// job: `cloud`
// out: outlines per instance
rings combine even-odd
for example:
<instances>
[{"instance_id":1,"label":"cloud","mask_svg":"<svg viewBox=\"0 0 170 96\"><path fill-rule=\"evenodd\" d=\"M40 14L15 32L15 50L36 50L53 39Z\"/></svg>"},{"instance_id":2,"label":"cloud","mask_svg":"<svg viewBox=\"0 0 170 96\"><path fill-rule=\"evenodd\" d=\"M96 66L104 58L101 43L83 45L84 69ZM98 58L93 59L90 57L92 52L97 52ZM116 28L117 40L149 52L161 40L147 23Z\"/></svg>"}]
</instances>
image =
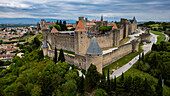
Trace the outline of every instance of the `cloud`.
<instances>
[{"instance_id":1,"label":"cloud","mask_svg":"<svg viewBox=\"0 0 170 96\"><path fill-rule=\"evenodd\" d=\"M134 16L136 16L138 20L166 20L170 21L170 1L168 0L164 0L162 3L162 0L0 0L0 14L1 12L0 17L17 18L46 18L67 19L78 19L79 16L82 16L89 17L89 19L99 19L101 15L104 15L105 19L108 20L116 20L122 17L130 19Z\"/></svg>"}]
</instances>

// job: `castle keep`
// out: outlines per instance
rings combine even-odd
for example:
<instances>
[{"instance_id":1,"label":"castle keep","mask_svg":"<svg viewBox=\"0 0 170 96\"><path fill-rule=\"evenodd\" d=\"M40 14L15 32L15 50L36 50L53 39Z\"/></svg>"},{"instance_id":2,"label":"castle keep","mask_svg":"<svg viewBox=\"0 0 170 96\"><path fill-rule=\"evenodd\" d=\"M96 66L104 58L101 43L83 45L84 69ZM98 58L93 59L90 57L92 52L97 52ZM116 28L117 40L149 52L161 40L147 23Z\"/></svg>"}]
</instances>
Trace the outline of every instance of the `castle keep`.
<instances>
[{"instance_id":1,"label":"castle keep","mask_svg":"<svg viewBox=\"0 0 170 96\"><path fill-rule=\"evenodd\" d=\"M48 27L49 25L46 24L45 20L42 20L39 26L42 30L44 42L43 46L43 51L45 56L48 56L53 57L54 55L54 48L61 49L73 52L75 52L75 55L64 53L65 58L67 63L74 64L81 68L85 69L87 70L90 65L91 64L92 64L96 65L97 69L101 74L102 72L102 68L110 64L124 56L132 52L134 52L138 51L138 47L139 43L142 40L133 40L132 42L119 46L119 41L125 38L129 35L130 35L134 32L136 32L137 26L137 22L134 16L133 21L134 22L131 22L126 19L121 19L120 23L118 28L115 23L108 23L107 21L103 21L103 15L100 22L95 20L89 21L86 17L84 20L84 17L79 17L79 21L77 21L77 25L75 30L73 31L58 31L54 26L51 31ZM113 26L111 30L102 34L97 29L101 26ZM116 49L106 53L107 52L103 53L101 49L111 48L115 46L117 46L117 48ZM150 38L144 38L146 36L142 38L146 39ZM52 49L48 48L51 47ZM49 44L50 46L47 45Z\"/></svg>"}]
</instances>

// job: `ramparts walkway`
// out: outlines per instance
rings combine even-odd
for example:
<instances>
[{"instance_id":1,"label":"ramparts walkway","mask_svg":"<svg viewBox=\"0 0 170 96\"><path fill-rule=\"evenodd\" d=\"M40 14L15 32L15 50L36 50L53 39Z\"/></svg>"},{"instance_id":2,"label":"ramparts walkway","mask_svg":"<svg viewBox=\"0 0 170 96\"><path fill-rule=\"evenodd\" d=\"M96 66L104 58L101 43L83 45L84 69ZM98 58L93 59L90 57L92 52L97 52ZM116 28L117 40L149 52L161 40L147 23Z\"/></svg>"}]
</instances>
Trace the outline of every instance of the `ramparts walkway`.
<instances>
[{"instance_id":1,"label":"ramparts walkway","mask_svg":"<svg viewBox=\"0 0 170 96\"><path fill-rule=\"evenodd\" d=\"M131 35L127 36L130 37L130 40L124 44L130 43L132 40L136 39L136 36L138 36L143 33L145 32L141 30L140 31L140 32L136 34ZM114 47L116 48L111 48L107 50L105 50L104 49L103 54L105 54L109 53L116 49L118 49L118 47Z\"/></svg>"}]
</instances>

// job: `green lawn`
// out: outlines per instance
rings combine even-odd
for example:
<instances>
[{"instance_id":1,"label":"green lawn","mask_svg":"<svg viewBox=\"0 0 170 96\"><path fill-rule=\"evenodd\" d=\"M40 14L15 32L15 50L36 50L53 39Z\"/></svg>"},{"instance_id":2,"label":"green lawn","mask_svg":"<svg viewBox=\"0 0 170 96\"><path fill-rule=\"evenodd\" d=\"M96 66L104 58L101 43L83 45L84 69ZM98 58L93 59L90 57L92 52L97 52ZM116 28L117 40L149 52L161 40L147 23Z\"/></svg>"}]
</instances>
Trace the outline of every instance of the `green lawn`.
<instances>
[{"instance_id":1,"label":"green lawn","mask_svg":"<svg viewBox=\"0 0 170 96\"><path fill-rule=\"evenodd\" d=\"M158 35L159 35L157 38L157 43L160 43L161 41L165 41L165 37L166 39L165 35L160 32L156 31L151 31L153 34Z\"/></svg>"},{"instance_id":2,"label":"green lawn","mask_svg":"<svg viewBox=\"0 0 170 96\"><path fill-rule=\"evenodd\" d=\"M130 40L130 37L129 37L122 39L119 43L119 45L122 45Z\"/></svg>"},{"instance_id":3,"label":"green lawn","mask_svg":"<svg viewBox=\"0 0 170 96\"><path fill-rule=\"evenodd\" d=\"M68 53L69 54L75 55L75 52L64 50L63 51L64 53ZM60 51L60 49L57 49L57 51Z\"/></svg>"},{"instance_id":4,"label":"green lawn","mask_svg":"<svg viewBox=\"0 0 170 96\"><path fill-rule=\"evenodd\" d=\"M152 27L163 27L161 25L157 24L153 24L148 26Z\"/></svg>"},{"instance_id":5,"label":"green lawn","mask_svg":"<svg viewBox=\"0 0 170 96\"><path fill-rule=\"evenodd\" d=\"M135 68L135 67L137 63L135 63L129 70L124 73L125 78L126 77L130 76L133 77L138 76L142 78L144 80L146 77L147 79L150 84L150 86L151 84L153 89L154 87L154 85L155 87L158 81L158 79L152 76L148 73L141 71ZM163 90L163 96L170 96L170 88L169 87L164 85L163 88L164 92ZM119 75L118 80L120 77Z\"/></svg>"},{"instance_id":6,"label":"green lawn","mask_svg":"<svg viewBox=\"0 0 170 96\"><path fill-rule=\"evenodd\" d=\"M131 53L114 62L111 64L103 68L104 73L107 74L107 70L109 69L112 74L113 71L111 70L115 69L115 70L121 67L126 64L136 56L140 53L144 51L143 50L141 47L143 45L142 42L139 46L139 53L137 52Z\"/></svg>"}]
</instances>

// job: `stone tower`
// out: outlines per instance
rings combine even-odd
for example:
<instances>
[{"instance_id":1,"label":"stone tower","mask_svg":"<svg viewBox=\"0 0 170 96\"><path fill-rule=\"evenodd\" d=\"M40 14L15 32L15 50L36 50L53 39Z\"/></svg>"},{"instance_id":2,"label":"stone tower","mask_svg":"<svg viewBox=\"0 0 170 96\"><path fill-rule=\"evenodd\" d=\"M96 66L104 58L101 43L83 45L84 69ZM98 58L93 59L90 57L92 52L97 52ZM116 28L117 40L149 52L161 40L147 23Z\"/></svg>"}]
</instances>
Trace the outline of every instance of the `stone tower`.
<instances>
[{"instance_id":1,"label":"stone tower","mask_svg":"<svg viewBox=\"0 0 170 96\"><path fill-rule=\"evenodd\" d=\"M137 26L137 21L135 17L133 17L133 21L132 28L132 32L136 32Z\"/></svg>"},{"instance_id":2,"label":"stone tower","mask_svg":"<svg viewBox=\"0 0 170 96\"><path fill-rule=\"evenodd\" d=\"M42 30L45 25L46 21L43 19L41 19L41 21L40 26Z\"/></svg>"},{"instance_id":3,"label":"stone tower","mask_svg":"<svg viewBox=\"0 0 170 96\"><path fill-rule=\"evenodd\" d=\"M116 24L113 25L115 26L113 26L111 31L113 31L113 42L114 42L113 46L119 46L119 40L120 34L120 30L118 30L118 28Z\"/></svg>"},{"instance_id":4,"label":"stone tower","mask_svg":"<svg viewBox=\"0 0 170 96\"><path fill-rule=\"evenodd\" d=\"M127 19L121 18L121 20L119 24L121 30L122 28L123 30L123 38L129 37L128 36L128 28Z\"/></svg>"},{"instance_id":5,"label":"stone tower","mask_svg":"<svg viewBox=\"0 0 170 96\"><path fill-rule=\"evenodd\" d=\"M98 44L95 38L94 36L86 52L86 71L90 66L91 64L95 65L97 67L97 71L100 73L102 73L102 67L103 57L101 49Z\"/></svg>"},{"instance_id":6,"label":"stone tower","mask_svg":"<svg viewBox=\"0 0 170 96\"><path fill-rule=\"evenodd\" d=\"M40 29L40 25L38 21L37 23L37 29L39 32Z\"/></svg>"},{"instance_id":7,"label":"stone tower","mask_svg":"<svg viewBox=\"0 0 170 96\"><path fill-rule=\"evenodd\" d=\"M132 52L138 52L139 51L138 47L139 49L139 41L137 40L133 40L132 42L131 40L132 46Z\"/></svg>"},{"instance_id":8,"label":"stone tower","mask_svg":"<svg viewBox=\"0 0 170 96\"><path fill-rule=\"evenodd\" d=\"M86 44L87 42L87 35L86 30L80 18L77 26L75 30L74 43L75 47L74 45L75 53L76 54L81 55L85 55L87 48Z\"/></svg>"},{"instance_id":9,"label":"stone tower","mask_svg":"<svg viewBox=\"0 0 170 96\"><path fill-rule=\"evenodd\" d=\"M45 40L42 46L44 56L48 56L48 46Z\"/></svg>"},{"instance_id":10,"label":"stone tower","mask_svg":"<svg viewBox=\"0 0 170 96\"><path fill-rule=\"evenodd\" d=\"M130 20L127 21L128 27L128 35L131 35L132 33L132 25Z\"/></svg>"}]
</instances>

